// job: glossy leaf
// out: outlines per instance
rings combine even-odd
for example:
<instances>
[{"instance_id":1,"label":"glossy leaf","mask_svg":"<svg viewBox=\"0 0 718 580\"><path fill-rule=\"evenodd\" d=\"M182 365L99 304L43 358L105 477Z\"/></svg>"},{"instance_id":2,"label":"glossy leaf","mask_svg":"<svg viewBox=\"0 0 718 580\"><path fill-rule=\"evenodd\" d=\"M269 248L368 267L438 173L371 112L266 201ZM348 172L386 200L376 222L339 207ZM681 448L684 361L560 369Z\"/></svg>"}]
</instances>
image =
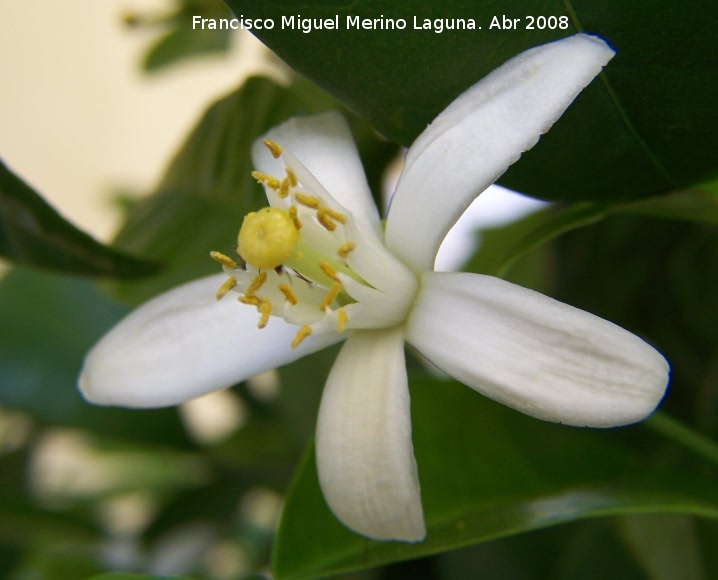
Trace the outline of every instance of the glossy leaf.
<instances>
[{"instance_id":1,"label":"glossy leaf","mask_svg":"<svg viewBox=\"0 0 718 580\"><path fill-rule=\"evenodd\" d=\"M59 276L17 267L5 276L0 286L0 406L25 411L41 423L90 429L99 434L165 444L188 444L174 408L143 412L93 407L83 400L77 389L76 382L84 355L105 330L125 313L124 309L106 299L86 280Z\"/></svg>"},{"instance_id":2,"label":"glossy leaf","mask_svg":"<svg viewBox=\"0 0 718 580\"><path fill-rule=\"evenodd\" d=\"M713 24L718 16L718 5L693 2L676 7L672 0L659 0L650 6L613 0L597 4L589 0L576 0L570 3L512 0L452 0L438 4L429 0L399 3L382 0L359 0L351 3L308 0L299 7L283 1L257 3L249 0L226 0L236 14L249 18L273 18L274 28L253 31L293 68L321 86L391 139L407 146L449 102L487 73L524 49L582 31L603 36L619 53L599 80L593 82L543 140L499 181L512 189L547 199L603 201L640 198L697 183L718 175L714 152L718 149L718 114L713 97L718 91L718 43ZM305 30L300 19L337 19L338 30ZM473 19L480 30L448 30L446 20ZM346 26L349 16L377 20L374 30ZM389 19L405 19L405 30L387 29ZM433 30L415 29L415 19L420 28L428 18ZM294 18L294 27L282 26L283 19ZM444 19L442 32L435 23L436 19Z\"/></svg>"},{"instance_id":3,"label":"glossy leaf","mask_svg":"<svg viewBox=\"0 0 718 580\"><path fill-rule=\"evenodd\" d=\"M12 171L0 159L0 256L15 262L69 273L96 276L134 278L144 276L157 271L157 265L140 260L99 243L67 221L36 192Z\"/></svg>"},{"instance_id":4,"label":"glossy leaf","mask_svg":"<svg viewBox=\"0 0 718 580\"><path fill-rule=\"evenodd\" d=\"M184 576L169 576L165 575L159 576L135 573L119 572L108 572L87 578L86 580L193 580L192 578Z\"/></svg>"},{"instance_id":5,"label":"glossy leaf","mask_svg":"<svg viewBox=\"0 0 718 580\"><path fill-rule=\"evenodd\" d=\"M383 563L419 557L468 544L579 519L627 513L685 513L718 519L718 491L714 477L685 470L679 474L651 462L647 448L657 448L662 441L648 438L642 426L613 430L585 430L540 422L493 403L457 383L415 379L411 387L414 446L419 469L428 535L423 543L374 542L346 530L327 509L318 486L313 452L308 453L290 490L275 545L274 571L277 578L307 578L370 567ZM641 438L640 446L630 445L631 438Z\"/></svg>"}]
</instances>

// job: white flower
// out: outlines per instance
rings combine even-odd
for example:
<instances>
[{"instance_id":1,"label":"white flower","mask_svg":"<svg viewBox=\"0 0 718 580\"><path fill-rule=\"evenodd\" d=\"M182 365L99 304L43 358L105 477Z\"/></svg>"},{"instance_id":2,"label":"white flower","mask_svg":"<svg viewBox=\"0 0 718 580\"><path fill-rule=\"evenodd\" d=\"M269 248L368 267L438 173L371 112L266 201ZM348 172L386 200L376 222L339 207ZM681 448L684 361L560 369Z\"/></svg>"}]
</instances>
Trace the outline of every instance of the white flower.
<instances>
[{"instance_id":1,"label":"white flower","mask_svg":"<svg viewBox=\"0 0 718 580\"><path fill-rule=\"evenodd\" d=\"M434 259L442 239L470 203L544 134L614 54L599 38L578 35L521 53L461 95L421 134L408 152L383 232L350 132L338 113L292 120L271 131L253 150L257 178L264 183L270 207L247 216L239 235L239 263L215 252L226 273L183 285L143 305L115 327L88 353L79 382L84 396L94 403L138 407L168 406L235 383L346 338L327 380L317 422L316 451L320 484L329 507L346 526L370 538L419 541L426 535L412 444L404 342L409 343L442 370L481 393L532 416L569 425L607 427L637 422L652 412L665 393L669 366L660 354L633 334L603 319L499 279L475 274L433 272ZM220 284L219 296L238 291L240 301L213 298Z\"/></svg>"}]
</instances>

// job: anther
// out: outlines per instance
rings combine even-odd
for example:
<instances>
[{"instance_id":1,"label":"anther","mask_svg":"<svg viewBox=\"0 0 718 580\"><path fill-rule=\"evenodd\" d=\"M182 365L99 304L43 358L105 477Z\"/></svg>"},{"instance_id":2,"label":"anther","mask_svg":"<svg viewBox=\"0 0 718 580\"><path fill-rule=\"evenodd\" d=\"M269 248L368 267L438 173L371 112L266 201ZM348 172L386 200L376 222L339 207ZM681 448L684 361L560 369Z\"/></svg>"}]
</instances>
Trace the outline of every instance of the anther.
<instances>
[{"instance_id":1,"label":"anther","mask_svg":"<svg viewBox=\"0 0 718 580\"><path fill-rule=\"evenodd\" d=\"M282 148L276 143L268 139L263 139L263 143L267 148L270 152L272 156L276 159L280 157L282 153Z\"/></svg>"},{"instance_id":2,"label":"anther","mask_svg":"<svg viewBox=\"0 0 718 580\"><path fill-rule=\"evenodd\" d=\"M240 302L244 304L255 306L259 306L260 302L259 298L255 296L251 296L243 295L245 296L240 296L236 299Z\"/></svg>"},{"instance_id":3,"label":"anther","mask_svg":"<svg viewBox=\"0 0 718 580\"><path fill-rule=\"evenodd\" d=\"M335 270L329 266L326 262L320 261L318 264L321 270L331 279L335 282L340 283L340 281Z\"/></svg>"},{"instance_id":4,"label":"anther","mask_svg":"<svg viewBox=\"0 0 718 580\"><path fill-rule=\"evenodd\" d=\"M216 299L219 300L222 298L238 284L235 278L228 278L222 285L218 290L216 294Z\"/></svg>"},{"instance_id":5,"label":"anther","mask_svg":"<svg viewBox=\"0 0 718 580\"><path fill-rule=\"evenodd\" d=\"M280 188L278 194L281 199L285 199L289 194L289 192L291 184L289 179L288 178L284 178L281 183Z\"/></svg>"},{"instance_id":6,"label":"anther","mask_svg":"<svg viewBox=\"0 0 718 580\"><path fill-rule=\"evenodd\" d=\"M356 245L354 242L346 242L339 247L337 251L338 256L343 259L346 259L349 253L350 253L355 249Z\"/></svg>"},{"instance_id":7,"label":"anther","mask_svg":"<svg viewBox=\"0 0 718 580\"><path fill-rule=\"evenodd\" d=\"M340 282L335 282L327 293L322 301L319 306L319 310L323 311L330 306L341 290L342 286Z\"/></svg>"},{"instance_id":8,"label":"anther","mask_svg":"<svg viewBox=\"0 0 718 580\"><path fill-rule=\"evenodd\" d=\"M299 330L296 334L291 344L291 348L295 348L306 338L312 334L312 330L311 330L310 326L305 324Z\"/></svg>"},{"instance_id":9,"label":"anther","mask_svg":"<svg viewBox=\"0 0 718 580\"><path fill-rule=\"evenodd\" d=\"M298 180L297 177L295 173L291 168L287 166L285 169L286 174L291 186L295 188L298 184Z\"/></svg>"},{"instance_id":10,"label":"anther","mask_svg":"<svg viewBox=\"0 0 718 580\"><path fill-rule=\"evenodd\" d=\"M258 328L260 329L264 328L267 324L271 314L272 309L271 302L267 299L259 298L259 304L257 307L261 315L260 320L258 324Z\"/></svg>"},{"instance_id":11,"label":"anther","mask_svg":"<svg viewBox=\"0 0 718 580\"><path fill-rule=\"evenodd\" d=\"M320 208L320 200L314 196L310 196L300 193L296 193L294 197L296 202L307 207L311 209L316 209Z\"/></svg>"},{"instance_id":12,"label":"anther","mask_svg":"<svg viewBox=\"0 0 718 580\"><path fill-rule=\"evenodd\" d=\"M249 297L253 297L265 282L267 276L265 272L259 272L246 291L245 296Z\"/></svg>"},{"instance_id":13,"label":"anther","mask_svg":"<svg viewBox=\"0 0 718 580\"><path fill-rule=\"evenodd\" d=\"M318 210L316 215L317 219L322 226L328 231L333 232L336 228L335 224L321 209Z\"/></svg>"},{"instance_id":14,"label":"anther","mask_svg":"<svg viewBox=\"0 0 718 580\"><path fill-rule=\"evenodd\" d=\"M325 207L318 210L329 217L334 220L344 225L346 224L346 217L342 213L332 210Z\"/></svg>"},{"instance_id":15,"label":"anther","mask_svg":"<svg viewBox=\"0 0 718 580\"><path fill-rule=\"evenodd\" d=\"M279 190L281 186L280 182L275 178L271 176L265 174L258 171L253 171L251 174L254 179L270 188L275 190Z\"/></svg>"},{"instance_id":16,"label":"anther","mask_svg":"<svg viewBox=\"0 0 718 580\"><path fill-rule=\"evenodd\" d=\"M336 311L337 319L337 332L344 332L348 318L347 314L344 309L340 309Z\"/></svg>"},{"instance_id":17,"label":"anther","mask_svg":"<svg viewBox=\"0 0 718 580\"><path fill-rule=\"evenodd\" d=\"M298 302L296 295L294 294L292 290L287 284L282 284L278 286L279 289L285 297L288 302L292 305L296 305Z\"/></svg>"},{"instance_id":18,"label":"anther","mask_svg":"<svg viewBox=\"0 0 718 580\"><path fill-rule=\"evenodd\" d=\"M210 251L210 257L222 265L232 269L237 268L237 263L229 257L219 252L215 251Z\"/></svg>"},{"instance_id":19,"label":"anther","mask_svg":"<svg viewBox=\"0 0 718 580\"><path fill-rule=\"evenodd\" d=\"M296 206L291 206L288 210L288 214L290 218L294 224L297 230L300 230L302 226L301 222L299 219Z\"/></svg>"}]
</instances>

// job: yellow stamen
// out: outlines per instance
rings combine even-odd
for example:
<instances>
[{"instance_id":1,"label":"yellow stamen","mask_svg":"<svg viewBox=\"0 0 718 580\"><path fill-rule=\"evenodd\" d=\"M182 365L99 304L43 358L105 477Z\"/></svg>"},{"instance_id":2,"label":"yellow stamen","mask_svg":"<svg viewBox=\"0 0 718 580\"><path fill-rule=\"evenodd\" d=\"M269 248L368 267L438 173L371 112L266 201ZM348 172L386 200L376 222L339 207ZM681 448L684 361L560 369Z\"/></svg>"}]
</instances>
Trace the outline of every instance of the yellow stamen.
<instances>
[{"instance_id":1,"label":"yellow stamen","mask_svg":"<svg viewBox=\"0 0 718 580\"><path fill-rule=\"evenodd\" d=\"M316 215L317 219L322 226L329 231L333 231L337 228L335 224L322 210L318 210Z\"/></svg>"},{"instance_id":2,"label":"yellow stamen","mask_svg":"<svg viewBox=\"0 0 718 580\"><path fill-rule=\"evenodd\" d=\"M279 181L275 178L271 176L265 174L258 171L253 171L251 175L255 179L259 182L275 190L280 189L281 185Z\"/></svg>"},{"instance_id":3,"label":"yellow stamen","mask_svg":"<svg viewBox=\"0 0 718 580\"><path fill-rule=\"evenodd\" d=\"M280 157L282 153L282 148L276 143L268 139L263 139L263 143L267 148L275 159Z\"/></svg>"},{"instance_id":4,"label":"yellow stamen","mask_svg":"<svg viewBox=\"0 0 718 580\"><path fill-rule=\"evenodd\" d=\"M243 295L245 296L240 296L236 299L241 303L255 306L259 306L260 302L259 298L255 296L251 296Z\"/></svg>"},{"instance_id":5,"label":"yellow stamen","mask_svg":"<svg viewBox=\"0 0 718 580\"><path fill-rule=\"evenodd\" d=\"M342 244L337 251L338 256L343 259L346 259L349 253L350 253L356 248L356 244L352 242L347 242Z\"/></svg>"},{"instance_id":6,"label":"yellow stamen","mask_svg":"<svg viewBox=\"0 0 718 580\"><path fill-rule=\"evenodd\" d=\"M323 272L331 279L335 282L340 283L340 281L335 270L329 266L326 262L320 261L318 265Z\"/></svg>"},{"instance_id":7,"label":"yellow stamen","mask_svg":"<svg viewBox=\"0 0 718 580\"><path fill-rule=\"evenodd\" d=\"M348 318L348 317L344 309L340 309L336 311L337 317L337 332L344 332Z\"/></svg>"},{"instance_id":8,"label":"yellow stamen","mask_svg":"<svg viewBox=\"0 0 718 580\"><path fill-rule=\"evenodd\" d=\"M235 278L228 278L222 285L218 290L216 294L216 299L219 300L222 298L238 284Z\"/></svg>"},{"instance_id":9,"label":"yellow stamen","mask_svg":"<svg viewBox=\"0 0 718 580\"><path fill-rule=\"evenodd\" d=\"M232 269L237 268L237 263L229 257L219 252L215 251L210 251L210 257L222 265Z\"/></svg>"},{"instance_id":10,"label":"yellow stamen","mask_svg":"<svg viewBox=\"0 0 718 580\"><path fill-rule=\"evenodd\" d=\"M325 207L318 210L329 217L334 220L344 225L346 224L346 217L342 213L329 209Z\"/></svg>"},{"instance_id":11,"label":"yellow stamen","mask_svg":"<svg viewBox=\"0 0 718 580\"><path fill-rule=\"evenodd\" d=\"M281 185L278 194L281 199L282 199L286 198L289 194L289 192L291 184L289 179L288 178L284 178L281 183Z\"/></svg>"},{"instance_id":12,"label":"yellow stamen","mask_svg":"<svg viewBox=\"0 0 718 580\"><path fill-rule=\"evenodd\" d=\"M266 280L267 276L265 272L260 272L254 279L245 293L245 296L250 297L255 296L256 292L259 290Z\"/></svg>"},{"instance_id":13,"label":"yellow stamen","mask_svg":"<svg viewBox=\"0 0 718 580\"><path fill-rule=\"evenodd\" d=\"M278 286L278 287L285 297L288 302L292 305L297 305L298 301L296 296L288 285L282 284Z\"/></svg>"},{"instance_id":14,"label":"yellow stamen","mask_svg":"<svg viewBox=\"0 0 718 580\"><path fill-rule=\"evenodd\" d=\"M291 344L291 348L295 348L306 338L312 334L310 326L305 324L299 330L295 336Z\"/></svg>"},{"instance_id":15,"label":"yellow stamen","mask_svg":"<svg viewBox=\"0 0 718 580\"><path fill-rule=\"evenodd\" d=\"M342 286L340 282L335 282L327 293L325 297L319 306L319 311L324 311L328 307L329 307L339 293Z\"/></svg>"},{"instance_id":16,"label":"yellow stamen","mask_svg":"<svg viewBox=\"0 0 718 580\"><path fill-rule=\"evenodd\" d=\"M296 202L307 207L311 209L318 209L321 204L319 199L313 196L309 196L301 193L296 193L294 197Z\"/></svg>"},{"instance_id":17,"label":"yellow stamen","mask_svg":"<svg viewBox=\"0 0 718 580\"><path fill-rule=\"evenodd\" d=\"M297 210L295 206L291 206L288 211L288 214L290 218L293 222L297 230L300 230L302 226L301 222L298 217Z\"/></svg>"},{"instance_id":18,"label":"yellow stamen","mask_svg":"<svg viewBox=\"0 0 718 580\"><path fill-rule=\"evenodd\" d=\"M265 327L270 317L272 309L271 303L268 299L258 298L259 302L258 309L261 315L260 320L258 324L258 328L261 329Z\"/></svg>"},{"instance_id":19,"label":"yellow stamen","mask_svg":"<svg viewBox=\"0 0 718 580\"><path fill-rule=\"evenodd\" d=\"M295 173L291 168L287 166L285 169L286 174L292 187L296 187L298 184L298 180Z\"/></svg>"}]
</instances>

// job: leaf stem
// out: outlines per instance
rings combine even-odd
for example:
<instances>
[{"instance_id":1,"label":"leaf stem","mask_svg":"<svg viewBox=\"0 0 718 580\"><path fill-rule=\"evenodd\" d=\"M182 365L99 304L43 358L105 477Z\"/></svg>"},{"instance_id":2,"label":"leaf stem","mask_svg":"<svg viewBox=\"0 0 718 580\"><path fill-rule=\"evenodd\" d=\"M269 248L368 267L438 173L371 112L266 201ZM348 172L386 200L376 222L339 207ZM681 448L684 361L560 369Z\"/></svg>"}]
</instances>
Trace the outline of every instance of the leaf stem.
<instances>
[{"instance_id":1,"label":"leaf stem","mask_svg":"<svg viewBox=\"0 0 718 580\"><path fill-rule=\"evenodd\" d=\"M718 443L687 426L666 414L661 412L658 412L644 422L645 426L662 435L673 442L702 457L718 467Z\"/></svg>"}]
</instances>

